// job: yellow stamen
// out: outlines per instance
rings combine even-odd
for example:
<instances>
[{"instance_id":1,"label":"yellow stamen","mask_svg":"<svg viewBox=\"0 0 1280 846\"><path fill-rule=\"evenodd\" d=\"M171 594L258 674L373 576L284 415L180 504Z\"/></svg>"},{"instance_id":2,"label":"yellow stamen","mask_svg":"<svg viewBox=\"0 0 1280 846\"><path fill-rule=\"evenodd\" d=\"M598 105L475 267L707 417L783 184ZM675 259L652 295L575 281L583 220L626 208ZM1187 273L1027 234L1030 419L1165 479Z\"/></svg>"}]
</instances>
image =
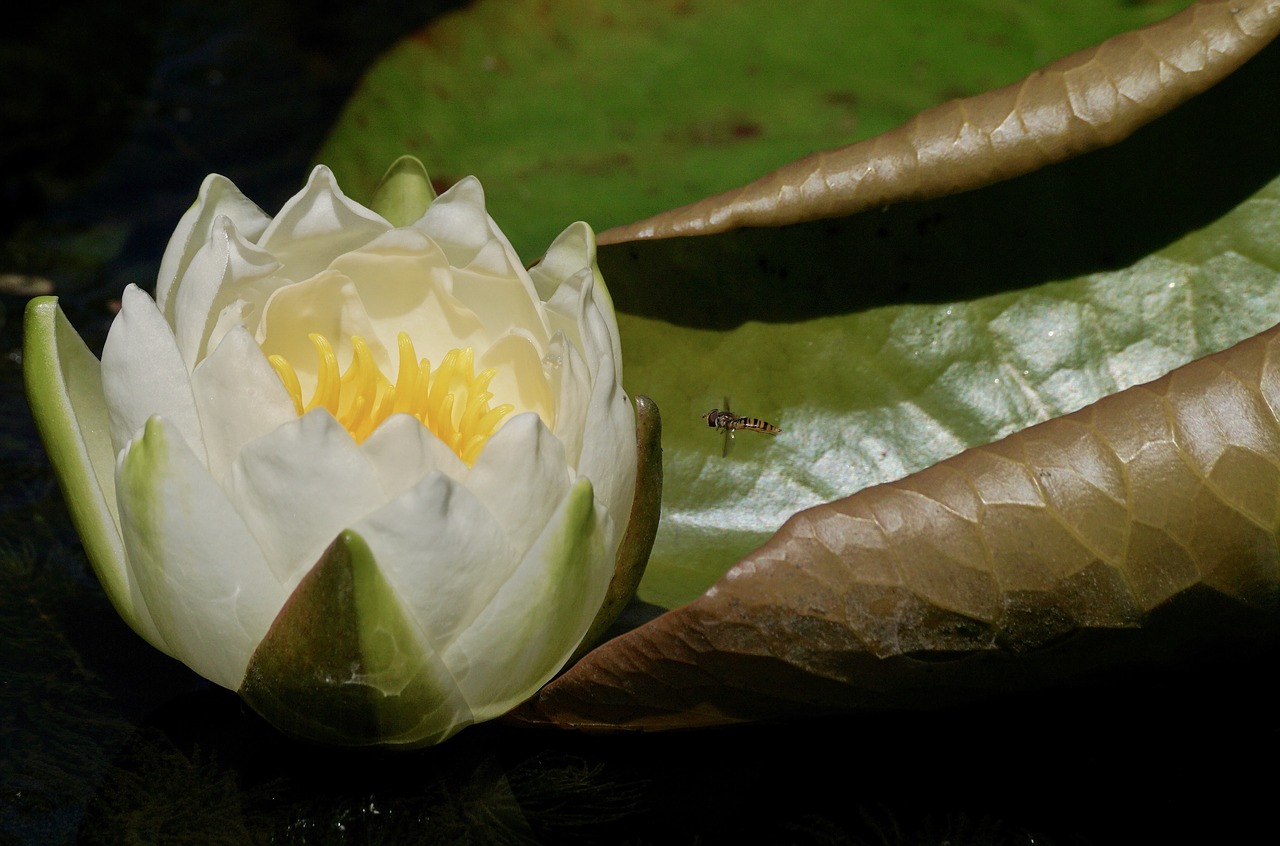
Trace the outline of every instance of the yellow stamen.
<instances>
[{"instance_id":1,"label":"yellow stamen","mask_svg":"<svg viewBox=\"0 0 1280 846\"><path fill-rule=\"evenodd\" d=\"M434 373L427 358L419 360L407 332L398 334L399 363L394 384L380 371L366 342L360 336L351 337L352 359L345 373L341 373L333 346L323 335L309 334L319 358L315 390L310 401L304 404L300 382L292 365L283 356L273 355L268 358L288 392L299 415L323 407L348 430L357 442L362 442L393 413L408 413L418 419L467 463L472 466L503 417L514 409L510 403L489 407L494 395L487 390L496 373L492 368L475 375L473 349L451 349Z\"/></svg>"}]
</instances>

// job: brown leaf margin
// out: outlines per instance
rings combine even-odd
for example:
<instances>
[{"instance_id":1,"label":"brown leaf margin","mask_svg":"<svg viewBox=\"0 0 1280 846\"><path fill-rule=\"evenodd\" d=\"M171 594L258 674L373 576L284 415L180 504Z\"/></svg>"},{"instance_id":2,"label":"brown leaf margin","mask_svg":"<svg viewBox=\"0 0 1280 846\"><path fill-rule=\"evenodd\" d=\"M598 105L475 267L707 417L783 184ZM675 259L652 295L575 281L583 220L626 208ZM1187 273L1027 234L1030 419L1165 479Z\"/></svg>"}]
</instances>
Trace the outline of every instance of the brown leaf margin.
<instances>
[{"instance_id":1,"label":"brown leaf margin","mask_svg":"<svg viewBox=\"0 0 1280 846\"><path fill-rule=\"evenodd\" d=\"M949 195L996 183L1125 139L1139 128L1225 78L1280 34L1280 0L1203 0L1164 21L1120 35L1052 63L1013 85L932 107L901 126L873 138L802 158L743 186L634 223L605 230L597 236L600 245L639 240L711 234L741 227L779 226L844 215L901 202Z\"/></svg>"},{"instance_id":2,"label":"brown leaf margin","mask_svg":"<svg viewBox=\"0 0 1280 846\"><path fill-rule=\"evenodd\" d=\"M1075 412L953 457L916 474L796 514L764 545L740 561L705 595L599 647L509 716L509 721L599 731L679 728L867 709L944 707L1062 683L1105 668L1163 659L1208 641L1275 639L1280 601L1280 331L1278 327Z\"/></svg>"}]
</instances>

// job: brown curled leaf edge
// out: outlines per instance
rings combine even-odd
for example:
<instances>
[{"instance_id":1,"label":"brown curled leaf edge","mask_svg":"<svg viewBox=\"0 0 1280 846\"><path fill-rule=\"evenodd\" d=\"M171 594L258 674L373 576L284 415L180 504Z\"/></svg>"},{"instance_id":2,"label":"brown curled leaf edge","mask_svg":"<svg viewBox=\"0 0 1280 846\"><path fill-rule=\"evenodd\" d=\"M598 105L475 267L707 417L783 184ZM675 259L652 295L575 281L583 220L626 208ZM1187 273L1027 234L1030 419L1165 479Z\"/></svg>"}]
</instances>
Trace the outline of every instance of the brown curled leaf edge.
<instances>
[{"instance_id":1,"label":"brown curled leaf edge","mask_svg":"<svg viewBox=\"0 0 1280 846\"><path fill-rule=\"evenodd\" d=\"M1068 680L1104 665L1155 660L1192 642L1231 636L1275 638L1280 578L1277 530L1280 526L1279 328L1235 347L991 445L970 450L920 473L793 516L769 542L739 562L705 596L598 647L507 718L511 722L603 731L678 728L860 709L941 707ZM981 187L1118 141L1231 73L1280 33L1280 1L1201 2L1162 23L1122 35L1054 63L1013 86L936 107L883 136L803 159L739 189L599 235L601 243L713 233L744 226L779 226Z\"/></svg>"},{"instance_id":2,"label":"brown curled leaf edge","mask_svg":"<svg viewBox=\"0 0 1280 846\"><path fill-rule=\"evenodd\" d=\"M865 709L946 707L1069 681L1097 669L1157 660L1206 640L1274 638L1280 598L1280 325L1222 352L986 446L971 449L910 476L795 514L767 543L741 560L702 597L603 644L509 716L515 722L599 731L680 728Z\"/></svg>"},{"instance_id":3,"label":"brown curled leaf edge","mask_svg":"<svg viewBox=\"0 0 1280 846\"><path fill-rule=\"evenodd\" d=\"M1137 129L1228 76L1280 33L1280 0L1217 0L1196 3L1182 12L1154 25L1122 34L1050 64L1017 83L975 96L951 101L925 111L892 131L851 145L809 155L741 187L598 234L598 244L716 233L742 227L779 226L838 216L897 203L954 194L992 184L1123 140Z\"/></svg>"}]
</instances>

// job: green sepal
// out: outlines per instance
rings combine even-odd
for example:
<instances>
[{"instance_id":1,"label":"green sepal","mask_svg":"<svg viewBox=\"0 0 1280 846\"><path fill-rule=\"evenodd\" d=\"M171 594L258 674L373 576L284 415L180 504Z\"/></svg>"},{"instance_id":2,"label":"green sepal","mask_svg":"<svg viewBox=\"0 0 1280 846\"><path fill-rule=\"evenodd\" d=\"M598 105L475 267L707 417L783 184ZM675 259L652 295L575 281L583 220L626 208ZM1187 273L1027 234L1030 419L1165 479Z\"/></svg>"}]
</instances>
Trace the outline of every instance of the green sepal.
<instances>
[{"instance_id":1,"label":"green sepal","mask_svg":"<svg viewBox=\"0 0 1280 846\"><path fill-rule=\"evenodd\" d=\"M637 414L637 471L634 497L628 523L618 550L614 575L609 585L605 600L570 663L574 662L593 647L616 620L632 599L644 574L659 524L663 475L662 469L661 422L658 407L650 397L640 395L635 398Z\"/></svg>"},{"instance_id":2,"label":"green sepal","mask_svg":"<svg viewBox=\"0 0 1280 846\"><path fill-rule=\"evenodd\" d=\"M451 677L384 578L369 547L357 533L347 530L339 535L295 589L251 659L240 692L247 703L282 732L307 740L349 746L383 745L412 748L440 742L473 721Z\"/></svg>"},{"instance_id":3,"label":"green sepal","mask_svg":"<svg viewBox=\"0 0 1280 846\"><path fill-rule=\"evenodd\" d=\"M417 158L406 155L399 158L387 170L374 192L370 207L394 226L408 226L421 217L437 196L425 168Z\"/></svg>"},{"instance_id":4,"label":"green sepal","mask_svg":"<svg viewBox=\"0 0 1280 846\"><path fill-rule=\"evenodd\" d=\"M136 631L159 648L165 648L145 610L138 607L131 589L116 503L115 480L115 456L110 437L109 417L102 384L100 363L64 315L55 296L42 296L29 301L24 317L23 375L27 398L42 441L49 456L72 519L94 571L117 612Z\"/></svg>"}]
</instances>

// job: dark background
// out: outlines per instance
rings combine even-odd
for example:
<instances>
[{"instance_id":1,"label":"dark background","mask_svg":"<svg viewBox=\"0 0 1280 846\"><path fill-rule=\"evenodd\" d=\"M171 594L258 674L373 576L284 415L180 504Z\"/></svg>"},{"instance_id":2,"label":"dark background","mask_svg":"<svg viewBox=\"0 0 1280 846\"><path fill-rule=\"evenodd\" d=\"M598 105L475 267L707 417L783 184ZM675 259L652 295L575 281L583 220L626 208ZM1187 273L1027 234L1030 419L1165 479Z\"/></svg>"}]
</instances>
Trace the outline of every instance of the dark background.
<instances>
[{"instance_id":1,"label":"dark background","mask_svg":"<svg viewBox=\"0 0 1280 846\"><path fill-rule=\"evenodd\" d=\"M21 388L21 310L31 293L53 291L92 347L99 348L119 293L131 281L150 289L167 236L208 172L222 172L270 213L302 185L324 134L370 62L398 38L459 3L173 3L135 0L121 4L53 2L8 19L0 39L0 626L0 843L672 843L1031 844L1243 842L1273 829L1278 739L1272 683L1277 651L1224 643L1166 666L1118 671L1073 687L948 712L875 714L713 731L613 737L521 730L494 724L471 728L440 748L405 754L333 752L283 740L227 693L152 650L118 620L88 569L30 419Z\"/></svg>"}]
</instances>

